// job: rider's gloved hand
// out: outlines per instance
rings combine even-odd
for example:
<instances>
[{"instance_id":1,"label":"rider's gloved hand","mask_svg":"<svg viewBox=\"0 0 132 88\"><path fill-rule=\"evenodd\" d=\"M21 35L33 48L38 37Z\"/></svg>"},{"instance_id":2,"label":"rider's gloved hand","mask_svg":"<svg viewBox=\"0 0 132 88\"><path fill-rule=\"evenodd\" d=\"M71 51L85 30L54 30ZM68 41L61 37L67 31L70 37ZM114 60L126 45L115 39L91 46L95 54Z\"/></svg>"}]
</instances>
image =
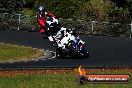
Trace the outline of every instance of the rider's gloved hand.
<instances>
[{"instance_id":1,"label":"rider's gloved hand","mask_svg":"<svg viewBox=\"0 0 132 88\"><path fill-rule=\"evenodd\" d=\"M58 25L58 19L55 19L53 16L53 22L56 22Z\"/></svg>"}]
</instances>

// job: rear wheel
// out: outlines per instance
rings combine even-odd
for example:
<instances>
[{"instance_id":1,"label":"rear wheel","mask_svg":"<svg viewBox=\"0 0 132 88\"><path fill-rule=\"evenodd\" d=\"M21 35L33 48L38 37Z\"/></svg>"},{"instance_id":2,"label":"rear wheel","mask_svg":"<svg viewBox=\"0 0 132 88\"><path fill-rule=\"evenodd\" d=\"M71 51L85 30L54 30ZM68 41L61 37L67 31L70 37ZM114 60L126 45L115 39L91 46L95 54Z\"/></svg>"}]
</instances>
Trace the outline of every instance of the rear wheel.
<instances>
[{"instance_id":1,"label":"rear wheel","mask_svg":"<svg viewBox=\"0 0 132 88\"><path fill-rule=\"evenodd\" d=\"M63 59L65 57L64 53L63 53L61 48L57 48L56 51L56 58L59 59Z\"/></svg>"}]
</instances>

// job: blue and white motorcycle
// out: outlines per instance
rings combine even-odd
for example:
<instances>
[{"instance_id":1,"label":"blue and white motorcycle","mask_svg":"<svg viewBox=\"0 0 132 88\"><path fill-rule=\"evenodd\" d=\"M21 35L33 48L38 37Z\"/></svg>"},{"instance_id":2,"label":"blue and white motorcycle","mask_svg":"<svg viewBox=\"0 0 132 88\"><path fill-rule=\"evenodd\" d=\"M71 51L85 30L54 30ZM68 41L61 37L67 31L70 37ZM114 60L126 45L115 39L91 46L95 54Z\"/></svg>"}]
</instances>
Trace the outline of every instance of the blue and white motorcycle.
<instances>
[{"instance_id":1,"label":"blue and white motorcycle","mask_svg":"<svg viewBox=\"0 0 132 88\"><path fill-rule=\"evenodd\" d=\"M69 56L77 58L85 58L89 57L89 54L84 46L84 42L78 37L76 33L75 33L70 30L69 31L65 33L63 39L62 37L62 41L61 39L57 44L58 44L56 51L56 58L64 58L65 56Z\"/></svg>"},{"instance_id":2,"label":"blue and white motorcycle","mask_svg":"<svg viewBox=\"0 0 132 88\"><path fill-rule=\"evenodd\" d=\"M60 58L62 59L66 57L67 56L69 56L77 58L85 58L89 57L89 54L84 45L84 42L80 39L78 35L70 29L67 29L59 26L58 21L57 19L56 19L49 20L51 19L47 20L47 25L48 23L49 29L46 31L51 35L48 37L50 41L54 41L56 44L56 58L60 59Z\"/></svg>"}]
</instances>

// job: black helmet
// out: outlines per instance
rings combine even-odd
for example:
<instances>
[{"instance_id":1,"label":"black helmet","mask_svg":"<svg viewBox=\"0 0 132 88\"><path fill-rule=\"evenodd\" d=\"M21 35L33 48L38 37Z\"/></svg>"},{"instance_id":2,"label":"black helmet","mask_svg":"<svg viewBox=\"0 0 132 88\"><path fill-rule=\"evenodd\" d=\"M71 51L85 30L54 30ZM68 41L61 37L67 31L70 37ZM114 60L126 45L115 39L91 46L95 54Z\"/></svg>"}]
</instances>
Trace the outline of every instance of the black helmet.
<instances>
[{"instance_id":1,"label":"black helmet","mask_svg":"<svg viewBox=\"0 0 132 88\"><path fill-rule=\"evenodd\" d=\"M45 13L45 9L44 6L39 6L38 9L38 13L42 15L46 14Z\"/></svg>"}]
</instances>

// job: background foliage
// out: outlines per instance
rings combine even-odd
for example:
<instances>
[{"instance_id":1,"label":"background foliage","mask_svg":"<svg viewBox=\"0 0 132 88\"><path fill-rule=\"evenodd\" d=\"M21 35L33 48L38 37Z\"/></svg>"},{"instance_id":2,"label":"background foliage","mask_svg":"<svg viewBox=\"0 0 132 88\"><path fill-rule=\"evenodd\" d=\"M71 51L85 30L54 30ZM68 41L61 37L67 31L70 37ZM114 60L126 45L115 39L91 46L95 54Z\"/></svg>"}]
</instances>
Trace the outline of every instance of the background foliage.
<instances>
[{"instance_id":1,"label":"background foliage","mask_svg":"<svg viewBox=\"0 0 132 88\"><path fill-rule=\"evenodd\" d=\"M99 35L118 36L126 36L124 37L132 36L132 31L129 24L131 23L132 13L132 1L130 0L1 0L0 3L0 30L16 30L35 31L39 31L39 29L37 25L36 18L37 13L37 9L39 5L44 5L46 9L47 12L51 12L53 13L60 18L62 18L58 20L62 23L63 27L69 28L74 30L79 33ZM15 15L19 13L21 14L20 23L19 20L19 16L17 15Z\"/></svg>"},{"instance_id":2,"label":"background foliage","mask_svg":"<svg viewBox=\"0 0 132 88\"><path fill-rule=\"evenodd\" d=\"M75 19L80 19L88 21L95 20L100 21L104 21L121 22L130 23L131 20L130 20L132 12L132 1L128 0L1 0L0 3L0 12L8 12L12 13L19 12L23 12L25 14L35 15L37 10L37 7L40 5L44 5L46 8L46 10L52 12L56 15L61 18L66 18L66 19L70 18Z\"/></svg>"}]
</instances>

